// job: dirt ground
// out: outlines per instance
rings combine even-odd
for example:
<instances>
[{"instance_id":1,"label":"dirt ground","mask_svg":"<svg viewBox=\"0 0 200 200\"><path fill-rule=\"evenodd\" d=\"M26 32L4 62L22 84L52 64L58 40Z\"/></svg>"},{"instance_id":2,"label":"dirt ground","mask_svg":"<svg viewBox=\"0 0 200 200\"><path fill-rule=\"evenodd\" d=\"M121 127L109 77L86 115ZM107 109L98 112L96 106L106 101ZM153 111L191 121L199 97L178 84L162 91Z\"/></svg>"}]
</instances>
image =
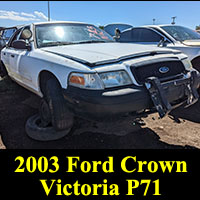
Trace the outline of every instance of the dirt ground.
<instances>
[{"instance_id":1,"label":"dirt ground","mask_svg":"<svg viewBox=\"0 0 200 200\"><path fill-rule=\"evenodd\" d=\"M200 148L200 101L194 105L186 109L181 107L175 110L163 119L158 119L158 114L152 114L143 119L146 125L140 126L134 122L132 118L125 119L115 123L97 123L81 120L75 125L68 135L63 138L56 141L42 142L36 141L28 137L24 129L26 121L29 117L38 112L38 106L41 99L9 80L5 79L0 81L0 148L17 149L47 149L51 148L66 149L167 149Z\"/></svg>"}]
</instances>

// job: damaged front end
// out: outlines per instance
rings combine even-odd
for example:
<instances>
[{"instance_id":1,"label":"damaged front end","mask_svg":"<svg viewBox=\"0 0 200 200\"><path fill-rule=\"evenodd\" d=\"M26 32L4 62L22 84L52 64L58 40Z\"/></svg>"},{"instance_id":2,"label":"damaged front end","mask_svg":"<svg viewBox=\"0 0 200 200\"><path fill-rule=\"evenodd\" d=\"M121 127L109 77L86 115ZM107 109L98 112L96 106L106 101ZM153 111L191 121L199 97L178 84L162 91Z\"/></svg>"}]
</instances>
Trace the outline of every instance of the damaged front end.
<instances>
[{"instance_id":1,"label":"damaged front end","mask_svg":"<svg viewBox=\"0 0 200 200\"><path fill-rule=\"evenodd\" d=\"M197 92L197 88L199 87L199 83L200 83L198 75L196 71L191 71L180 79L175 79L177 80L170 81L163 83L157 78L155 77L150 77L146 79L145 85L149 93L154 106L159 114L160 117L162 118L170 112L173 108L177 107L177 104L173 105L169 102L165 92L169 87L182 87L184 91L184 97L183 97L178 105L179 106L183 104L185 104L185 106L189 106L197 102L199 97L198 93Z\"/></svg>"}]
</instances>

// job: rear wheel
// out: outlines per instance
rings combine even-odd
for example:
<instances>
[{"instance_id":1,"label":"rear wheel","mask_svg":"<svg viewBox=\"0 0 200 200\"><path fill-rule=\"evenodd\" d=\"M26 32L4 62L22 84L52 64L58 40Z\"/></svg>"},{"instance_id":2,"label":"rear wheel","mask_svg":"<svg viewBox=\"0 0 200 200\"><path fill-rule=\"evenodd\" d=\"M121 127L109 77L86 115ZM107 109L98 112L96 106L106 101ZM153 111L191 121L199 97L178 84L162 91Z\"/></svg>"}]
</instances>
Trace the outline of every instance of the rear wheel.
<instances>
[{"instance_id":1,"label":"rear wheel","mask_svg":"<svg viewBox=\"0 0 200 200\"><path fill-rule=\"evenodd\" d=\"M0 77L2 78L8 75L8 73L3 63L0 61Z\"/></svg>"},{"instance_id":2,"label":"rear wheel","mask_svg":"<svg viewBox=\"0 0 200 200\"><path fill-rule=\"evenodd\" d=\"M52 125L55 129L56 130L62 130L71 128L73 126L74 118L73 114L72 113L68 108L63 96L61 87L58 81L54 78L50 78L46 83L44 94L44 98L41 103L40 110L39 110L42 123L47 124L52 123Z\"/></svg>"}]
</instances>

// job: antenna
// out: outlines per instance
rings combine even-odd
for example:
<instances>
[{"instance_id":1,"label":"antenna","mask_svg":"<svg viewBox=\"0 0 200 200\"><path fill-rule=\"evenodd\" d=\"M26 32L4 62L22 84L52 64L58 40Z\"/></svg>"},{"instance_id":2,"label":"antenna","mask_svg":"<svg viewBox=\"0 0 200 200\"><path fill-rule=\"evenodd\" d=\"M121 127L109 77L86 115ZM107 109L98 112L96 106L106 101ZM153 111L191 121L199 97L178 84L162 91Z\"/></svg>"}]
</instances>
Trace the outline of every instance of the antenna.
<instances>
[{"instance_id":1,"label":"antenna","mask_svg":"<svg viewBox=\"0 0 200 200\"><path fill-rule=\"evenodd\" d=\"M50 2L48 0L48 21L50 21Z\"/></svg>"},{"instance_id":2,"label":"antenna","mask_svg":"<svg viewBox=\"0 0 200 200\"><path fill-rule=\"evenodd\" d=\"M170 24L174 25L175 23L175 19L178 17L175 16L173 17L172 18L172 23Z\"/></svg>"}]
</instances>

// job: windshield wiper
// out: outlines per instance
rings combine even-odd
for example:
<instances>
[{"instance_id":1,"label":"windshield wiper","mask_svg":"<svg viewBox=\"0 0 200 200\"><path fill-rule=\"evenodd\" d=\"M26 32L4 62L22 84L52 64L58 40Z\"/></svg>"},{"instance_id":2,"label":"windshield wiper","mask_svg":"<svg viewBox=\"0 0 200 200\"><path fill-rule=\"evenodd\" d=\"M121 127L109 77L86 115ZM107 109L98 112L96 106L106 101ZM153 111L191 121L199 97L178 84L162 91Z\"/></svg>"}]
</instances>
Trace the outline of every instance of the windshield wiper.
<instances>
[{"instance_id":1,"label":"windshield wiper","mask_svg":"<svg viewBox=\"0 0 200 200\"><path fill-rule=\"evenodd\" d=\"M114 41L109 40L111 41L97 40L89 40L85 41L81 41L73 44L81 44L94 43L101 43L114 42Z\"/></svg>"},{"instance_id":2,"label":"windshield wiper","mask_svg":"<svg viewBox=\"0 0 200 200\"><path fill-rule=\"evenodd\" d=\"M58 42L51 42L45 43L41 45L42 47L55 46L68 45L75 44L72 42L60 42L56 41Z\"/></svg>"}]
</instances>

